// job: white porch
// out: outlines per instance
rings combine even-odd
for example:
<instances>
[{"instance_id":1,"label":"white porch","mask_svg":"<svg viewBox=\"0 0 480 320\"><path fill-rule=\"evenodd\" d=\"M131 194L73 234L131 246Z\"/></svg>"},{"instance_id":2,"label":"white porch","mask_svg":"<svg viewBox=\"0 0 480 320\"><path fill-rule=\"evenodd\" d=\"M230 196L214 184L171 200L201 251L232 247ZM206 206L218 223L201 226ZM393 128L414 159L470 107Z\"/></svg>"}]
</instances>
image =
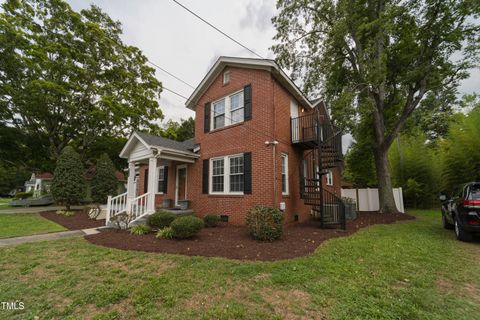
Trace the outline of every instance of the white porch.
<instances>
[{"instance_id":1,"label":"white porch","mask_svg":"<svg viewBox=\"0 0 480 320\"><path fill-rule=\"evenodd\" d=\"M159 188L159 168L164 168L173 162L182 164L174 167L186 168L181 172L187 173L187 166L195 162L199 155L193 152L193 141L179 142L164 138L140 133L133 133L120 153L120 157L128 159L128 175L127 192L116 196L109 196L106 211L106 226L111 225L111 220L118 215L127 215L130 224L134 224L149 215L155 212L155 197ZM145 182L145 186L137 186L136 175L137 177L137 169L140 165L147 166L148 170L144 170L148 175L142 178ZM173 172L169 175L177 177L177 172ZM137 192L139 187L143 187L141 191Z\"/></svg>"}]
</instances>

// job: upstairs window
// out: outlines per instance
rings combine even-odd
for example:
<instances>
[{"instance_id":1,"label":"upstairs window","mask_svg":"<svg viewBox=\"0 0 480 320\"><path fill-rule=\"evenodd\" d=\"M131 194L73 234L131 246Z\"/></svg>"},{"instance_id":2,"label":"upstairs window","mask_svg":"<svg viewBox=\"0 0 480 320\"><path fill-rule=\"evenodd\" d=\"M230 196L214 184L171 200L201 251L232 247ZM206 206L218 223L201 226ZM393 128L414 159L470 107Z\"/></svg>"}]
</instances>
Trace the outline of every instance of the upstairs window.
<instances>
[{"instance_id":1,"label":"upstairs window","mask_svg":"<svg viewBox=\"0 0 480 320\"><path fill-rule=\"evenodd\" d=\"M213 127L214 129L221 128L225 126L225 99L221 99L213 103Z\"/></svg>"},{"instance_id":2,"label":"upstairs window","mask_svg":"<svg viewBox=\"0 0 480 320\"><path fill-rule=\"evenodd\" d=\"M242 90L213 102L212 115L211 114L212 124L212 129L218 129L230 125L242 122L244 121L244 95Z\"/></svg>"}]
</instances>

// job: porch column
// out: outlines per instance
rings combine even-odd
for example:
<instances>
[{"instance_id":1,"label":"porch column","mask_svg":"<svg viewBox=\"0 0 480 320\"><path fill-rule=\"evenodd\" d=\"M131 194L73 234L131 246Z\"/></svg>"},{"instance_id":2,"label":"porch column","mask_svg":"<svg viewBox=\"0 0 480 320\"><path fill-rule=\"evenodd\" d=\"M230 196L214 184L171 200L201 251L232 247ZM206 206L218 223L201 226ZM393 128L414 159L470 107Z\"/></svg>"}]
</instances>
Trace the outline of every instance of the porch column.
<instances>
[{"instance_id":1,"label":"porch column","mask_svg":"<svg viewBox=\"0 0 480 320\"><path fill-rule=\"evenodd\" d=\"M128 169L129 169L128 173L127 188L127 198L134 199L136 194L135 185L135 181L134 183L135 177L135 164L132 160L132 162L129 162Z\"/></svg>"},{"instance_id":2,"label":"porch column","mask_svg":"<svg viewBox=\"0 0 480 320\"><path fill-rule=\"evenodd\" d=\"M154 211L155 209L155 192L157 181L157 157L153 156L149 158L148 183L147 190L149 194L149 196L147 204L147 210L150 211Z\"/></svg>"},{"instance_id":3,"label":"porch column","mask_svg":"<svg viewBox=\"0 0 480 320\"><path fill-rule=\"evenodd\" d=\"M135 183L135 174L136 176L135 169L135 162L131 161L128 166L129 170L127 184L126 208L127 214L131 214L131 207L132 201L135 197L136 196Z\"/></svg>"}]
</instances>

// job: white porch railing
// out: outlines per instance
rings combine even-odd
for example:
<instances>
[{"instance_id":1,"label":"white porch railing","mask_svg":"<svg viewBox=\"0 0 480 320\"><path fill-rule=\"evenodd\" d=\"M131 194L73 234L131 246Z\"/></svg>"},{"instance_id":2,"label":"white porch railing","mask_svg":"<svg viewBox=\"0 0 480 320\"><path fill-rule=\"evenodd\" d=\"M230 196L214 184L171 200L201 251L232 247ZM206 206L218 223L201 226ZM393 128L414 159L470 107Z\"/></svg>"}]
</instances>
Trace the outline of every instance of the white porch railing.
<instances>
[{"instance_id":1,"label":"white porch railing","mask_svg":"<svg viewBox=\"0 0 480 320\"><path fill-rule=\"evenodd\" d=\"M132 221L148 213L148 205L151 194L152 193L146 193L144 194L132 199L130 203L130 208L129 212L131 215Z\"/></svg>"},{"instance_id":2,"label":"white porch railing","mask_svg":"<svg viewBox=\"0 0 480 320\"><path fill-rule=\"evenodd\" d=\"M108 223L112 217L116 215L127 211L127 193L124 193L114 197L110 196L109 196L107 201L106 218L106 222L108 225Z\"/></svg>"},{"instance_id":3,"label":"white porch railing","mask_svg":"<svg viewBox=\"0 0 480 320\"><path fill-rule=\"evenodd\" d=\"M106 221L107 226L113 216L123 213L127 213L130 217L129 221L133 221L147 214L152 213L148 209L148 204L151 196L154 196L150 193L146 193L130 200L127 195L129 193L124 193L114 197L109 196L107 204Z\"/></svg>"}]
</instances>

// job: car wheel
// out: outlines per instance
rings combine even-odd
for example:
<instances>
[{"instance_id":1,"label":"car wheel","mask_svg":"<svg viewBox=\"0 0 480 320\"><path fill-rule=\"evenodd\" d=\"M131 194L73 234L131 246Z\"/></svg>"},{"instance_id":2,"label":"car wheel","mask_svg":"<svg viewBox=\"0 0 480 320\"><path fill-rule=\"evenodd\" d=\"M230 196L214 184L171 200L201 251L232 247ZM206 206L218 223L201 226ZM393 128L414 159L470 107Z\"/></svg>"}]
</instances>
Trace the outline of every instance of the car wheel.
<instances>
[{"instance_id":1,"label":"car wheel","mask_svg":"<svg viewBox=\"0 0 480 320\"><path fill-rule=\"evenodd\" d=\"M447 220L444 214L442 212L442 225L444 229L450 230L454 229L454 227L451 223L450 224Z\"/></svg>"},{"instance_id":2,"label":"car wheel","mask_svg":"<svg viewBox=\"0 0 480 320\"><path fill-rule=\"evenodd\" d=\"M463 229L458 222L457 218L456 220L455 218L455 224L454 226L455 232L457 239L461 241L468 242L472 241L472 235Z\"/></svg>"}]
</instances>

